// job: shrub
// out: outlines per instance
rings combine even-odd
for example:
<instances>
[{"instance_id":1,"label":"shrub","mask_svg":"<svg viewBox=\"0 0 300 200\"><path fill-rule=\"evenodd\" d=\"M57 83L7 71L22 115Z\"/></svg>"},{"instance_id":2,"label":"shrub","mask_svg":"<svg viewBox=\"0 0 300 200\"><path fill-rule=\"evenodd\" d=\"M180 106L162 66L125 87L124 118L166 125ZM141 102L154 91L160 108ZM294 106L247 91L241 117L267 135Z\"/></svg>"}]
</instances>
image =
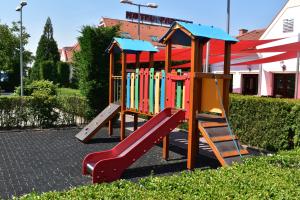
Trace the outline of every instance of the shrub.
<instances>
[{"instance_id":1,"label":"shrub","mask_svg":"<svg viewBox=\"0 0 300 200\"><path fill-rule=\"evenodd\" d=\"M85 119L84 115L86 107L86 102L85 98L76 96L60 97L48 95L48 92L39 91L35 91L32 96L18 97L20 96L0 96L0 129L20 128L27 127L38 127L42 128L47 127L66 126L80 124L84 123Z\"/></svg>"},{"instance_id":2,"label":"shrub","mask_svg":"<svg viewBox=\"0 0 300 200\"><path fill-rule=\"evenodd\" d=\"M70 65L68 63L64 62L58 62L57 65L57 72L58 82L60 85L60 86L64 87L68 87L70 83Z\"/></svg>"},{"instance_id":3,"label":"shrub","mask_svg":"<svg viewBox=\"0 0 300 200\"><path fill-rule=\"evenodd\" d=\"M36 91L41 91L45 92L49 95L56 95L57 91L57 86L50 81L46 80L41 80L39 81L34 81L30 84L25 86L24 89L24 95L26 96L30 96ZM20 87L17 87L15 91L15 95L16 94L20 95Z\"/></svg>"},{"instance_id":4,"label":"shrub","mask_svg":"<svg viewBox=\"0 0 300 200\"><path fill-rule=\"evenodd\" d=\"M247 144L274 151L280 150L289 149L299 146L300 125L300 101L295 100L281 99L268 98L248 96L232 95L231 97L230 112L230 122L235 133L240 137L241 141Z\"/></svg>"},{"instance_id":5,"label":"shrub","mask_svg":"<svg viewBox=\"0 0 300 200\"><path fill-rule=\"evenodd\" d=\"M141 180L136 183L122 180L109 184L98 184L80 187L61 192L48 192L40 195L35 193L23 196L19 199L98 199L172 199L259 199L298 199L300 195L299 181L300 179L300 149L289 152L283 152L277 155L273 156L252 158L247 160L242 164L231 167L226 167L215 170L196 170L193 172L185 172L171 176L161 177L149 177Z\"/></svg>"},{"instance_id":6,"label":"shrub","mask_svg":"<svg viewBox=\"0 0 300 200\"><path fill-rule=\"evenodd\" d=\"M57 70L56 63L55 63L52 61L43 61L39 63L39 67L40 79L43 80L48 80L53 82L57 82L58 81L57 74Z\"/></svg>"}]
</instances>

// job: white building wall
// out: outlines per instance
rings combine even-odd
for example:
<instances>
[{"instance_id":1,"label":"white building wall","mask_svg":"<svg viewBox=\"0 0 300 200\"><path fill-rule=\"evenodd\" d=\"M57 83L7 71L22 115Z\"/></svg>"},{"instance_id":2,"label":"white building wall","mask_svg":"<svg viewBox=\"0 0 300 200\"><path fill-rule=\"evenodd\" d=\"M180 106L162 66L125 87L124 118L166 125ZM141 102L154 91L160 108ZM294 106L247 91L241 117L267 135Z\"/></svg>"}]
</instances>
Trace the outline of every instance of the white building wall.
<instances>
[{"instance_id":1,"label":"white building wall","mask_svg":"<svg viewBox=\"0 0 300 200\"><path fill-rule=\"evenodd\" d=\"M279 40L274 42L259 46L258 48L263 48L296 42L298 41L298 35L300 32L300 0L289 0L285 7L281 10L267 29L260 39L265 40L270 39L274 39L283 38L285 39ZM273 95L273 83L272 79L273 73L296 73L297 59L290 59L288 60L274 62L270 63L262 64L262 70L261 95L267 96L268 95ZM293 32L285 33L283 31L283 19L294 19L294 28ZM266 58L280 53L262 53L259 57ZM284 72L282 66L285 65L286 69Z\"/></svg>"}]
</instances>

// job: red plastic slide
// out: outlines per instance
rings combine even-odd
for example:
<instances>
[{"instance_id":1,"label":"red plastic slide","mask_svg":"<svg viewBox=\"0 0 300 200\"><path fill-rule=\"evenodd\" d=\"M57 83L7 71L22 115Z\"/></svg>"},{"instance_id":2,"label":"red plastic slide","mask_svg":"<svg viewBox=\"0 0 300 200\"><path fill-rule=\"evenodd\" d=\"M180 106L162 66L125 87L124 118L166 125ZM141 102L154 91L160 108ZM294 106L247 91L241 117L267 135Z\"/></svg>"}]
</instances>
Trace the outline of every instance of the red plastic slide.
<instances>
[{"instance_id":1,"label":"red plastic slide","mask_svg":"<svg viewBox=\"0 0 300 200\"><path fill-rule=\"evenodd\" d=\"M110 182L114 181L120 178L125 169L126 169L156 144L158 143L182 122L185 118L185 111L181 110L175 110L170 108L166 108L154 117L151 119L112 149L107 151L98 152L92 153L86 156L83 162L83 174L85 175L90 174L93 178L93 183Z\"/></svg>"}]
</instances>

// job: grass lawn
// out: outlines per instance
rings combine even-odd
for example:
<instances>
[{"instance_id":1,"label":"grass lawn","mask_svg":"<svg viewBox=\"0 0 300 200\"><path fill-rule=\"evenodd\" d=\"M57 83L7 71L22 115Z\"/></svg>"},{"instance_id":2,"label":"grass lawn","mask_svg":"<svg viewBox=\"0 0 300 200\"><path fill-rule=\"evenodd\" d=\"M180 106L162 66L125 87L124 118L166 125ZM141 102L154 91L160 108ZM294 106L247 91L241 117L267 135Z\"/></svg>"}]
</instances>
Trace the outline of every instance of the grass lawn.
<instances>
[{"instance_id":1,"label":"grass lawn","mask_svg":"<svg viewBox=\"0 0 300 200\"><path fill-rule=\"evenodd\" d=\"M216 170L203 170L205 171L196 170L193 172L185 172L171 176L165 177L151 177L143 179L136 183L122 180L109 184L102 184L86 186L75 188L68 191L60 192L48 192L40 195L34 193L21 197L21 199L161 199L232 199L299 199L300 193L300 148L292 151L285 151L273 156L258 157L246 160L244 164L236 165L232 167L220 168Z\"/></svg>"},{"instance_id":2,"label":"grass lawn","mask_svg":"<svg viewBox=\"0 0 300 200\"><path fill-rule=\"evenodd\" d=\"M58 88L57 91L57 95L60 96L82 96L82 95L78 89L64 88Z\"/></svg>"}]
</instances>

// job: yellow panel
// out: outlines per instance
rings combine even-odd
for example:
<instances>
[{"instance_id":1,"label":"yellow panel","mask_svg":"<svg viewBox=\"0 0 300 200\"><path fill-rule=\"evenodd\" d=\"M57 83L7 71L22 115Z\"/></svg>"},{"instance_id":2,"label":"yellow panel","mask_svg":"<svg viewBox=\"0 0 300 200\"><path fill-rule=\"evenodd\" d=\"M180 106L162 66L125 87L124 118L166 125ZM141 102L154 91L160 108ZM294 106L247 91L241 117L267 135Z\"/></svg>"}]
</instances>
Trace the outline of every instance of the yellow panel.
<instances>
[{"instance_id":1,"label":"yellow panel","mask_svg":"<svg viewBox=\"0 0 300 200\"><path fill-rule=\"evenodd\" d=\"M131 94L130 97L131 95L131 99L130 104L131 102L130 107L131 108L135 109L134 108L134 91L135 87L134 89L135 77L135 73L131 73L131 91L130 89Z\"/></svg>"},{"instance_id":2,"label":"yellow panel","mask_svg":"<svg viewBox=\"0 0 300 200\"><path fill-rule=\"evenodd\" d=\"M216 87L215 80L213 79L204 79L206 78L202 79L202 93L201 98L202 96L201 105L201 111L203 112L207 112L222 113L222 108L220 104L220 100L218 94L218 90L219 88L221 97L222 99L223 89L223 80L218 79L218 88Z\"/></svg>"},{"instance_id":3,"label":"yellow panel","mask_svg":"<svg viewBox=\"0 0 300 200\"><path fill-rule=\"evenodd\" d=\"M160 92L160 73L158 72L156 72L155 77L155 114L159 113L159 109L160 105L159 103L160 95L159 96Z\"/></svg>"}]
</instances>

